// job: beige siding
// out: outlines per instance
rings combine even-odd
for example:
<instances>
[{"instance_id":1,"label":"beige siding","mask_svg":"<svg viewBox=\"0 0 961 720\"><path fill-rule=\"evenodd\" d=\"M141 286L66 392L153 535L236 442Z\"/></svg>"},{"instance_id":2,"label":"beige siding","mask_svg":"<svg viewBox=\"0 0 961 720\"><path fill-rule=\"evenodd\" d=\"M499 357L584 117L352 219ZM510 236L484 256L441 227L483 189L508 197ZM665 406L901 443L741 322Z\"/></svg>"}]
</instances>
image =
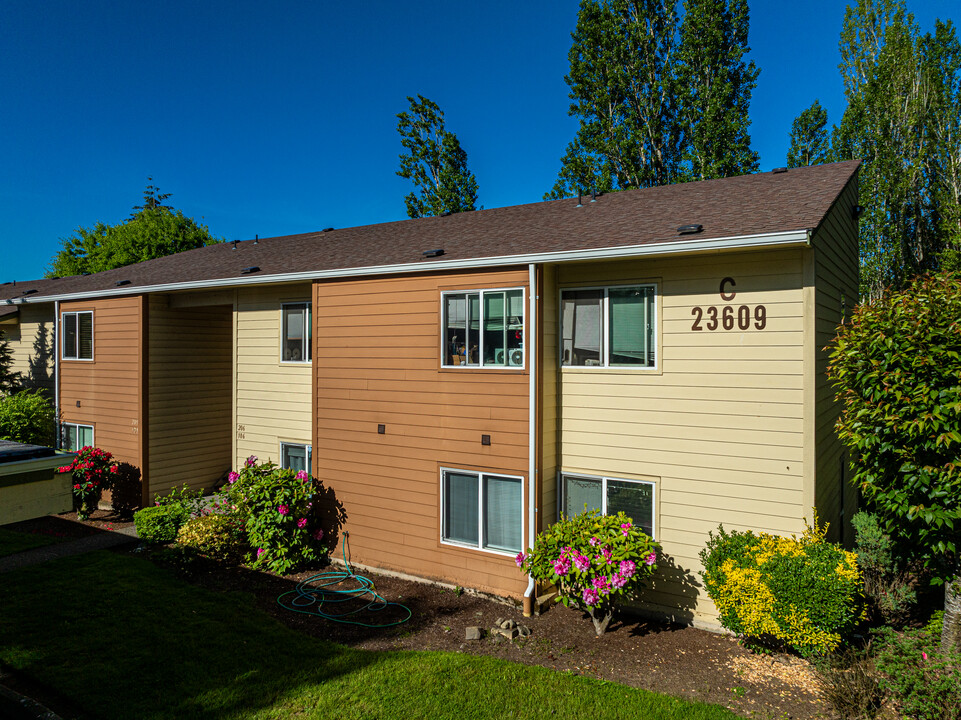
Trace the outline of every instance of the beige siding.
<instances>
[{"instance_id":1,"label":"beige siding","mask_svg":"<svg viewBox=\"0 0 961 720\"><path fill-rule=\"evenodd\" d=\"M669 559L655 587L646 595L647 605L686 620L710 621L716 613L708 598L698 591L699 553L710 531L722 523L729 529L793 533L803 530L804 331L802 277L804 249L781 250L559 267L556 286L544 294L555 318L554 365L558 362L556 321L559 288L637 282L657 282L657 370L568 368L558 370L558 462L560 471L656 482L656 535ZM748 330L706 330L707 307L750 306L752 323ZM720 281L727 276L736 279L736 297L728 303L719 296ZM767 308L766 328L755 329L752 314L759 304ZM694 305L705 309L700 331L692 330Z\"/></svg>"},{"instance_id":2,"label":"beige siding","mask_svg":"<svg viewBox=\"0 0 961 720\"><path fill-rule=\"evenodd\" d=\"M0 327L9 341L13 357L12 371L19 372L24 388L46 390L52 398L54 388L54 303L42 304L26 304L19 306L18 322L11 324L3 323Z\"/></svg>"},{"instance_id":3,"label":"beige siding","mask_svg":"<svg viewBox=\"0 0 961 720\"><path fill-rule=\"evenodd\" d=\"M525 370L494 370L440 367L441 293L445 290L528 286L528 269L320 283L314 284L316 401L314 459L316 473L346 510L351 554L357 562L506 595L521 596L527 581L510 556L441 543L441 468L494 472L526 479L528 472L529 373ZM491 445L481 444L483 434L490 434ZM377 433L378 425L385 424L385 434Z\"/></svg>"},{"instance_id":4,"label":"beige siding","mask_svg":"<svg viewBox=\"0 0 961 720\"><path fill-rule=\"evenodd\" d=\"M847 457L834 429L840 408L834 400L834 389L827 378L828 348L834 338L843 313L850 314L858 300L858 250L857 223L853 219L853 209L858 199L856 183L850 183L813 237L815 265L814 271L815 307L813 326L815 359L813 383L816 408L814 416L814 430L817 452L815 472L815 503L821 520L830 523L828 539L850 542L852 538L849 522L857 503L856 493L848 481Z\"/></svg>"},{"instance_id":5,"label":"beige siding","mask_svg":"<svg viewBox=\"0 0 961 720\"><path fill-rule=\"evenodd\" d=\"M232 306L169 308L167 296L155 295L149 298L149 459L150 497L185 484L195 488L210 488L231 467L232 312Z\"/></svg>"},{"instance_id":6,"label":"beige siding","mask_svg":"<svg viewBox=\"0 0 961 720\"><path fill-rule=\"evenodd\" d=\"M555 290L557 269L551 265L543 269L543 278L539 293L539 318L542 329L539 352L540 392L541 415L540 420L541 446L540 472L541 476L539 505L537 510L538 532L554 522L559 513L557 487L558 455L559 449L558 364L557 360L559 343L557 294Z\"/></svg>"},{"instance_id":7,"label":"beige siding","mask_svg":"<svg viewBox=\"0 0 961 720\"><path fill-rule=\"evenodd\" d=\"M255 455L262 461L271 460L280 464L280 442L311 444L311 365L307 363L282 363L280 359L281 335L281 303L311 301L310 284L238 289L235 307L235 359L233 435L234 439L233 466L238 468L248 456ZM314 342L316 352L317 339L315 335Z\"/></svg>"}]
</instances>

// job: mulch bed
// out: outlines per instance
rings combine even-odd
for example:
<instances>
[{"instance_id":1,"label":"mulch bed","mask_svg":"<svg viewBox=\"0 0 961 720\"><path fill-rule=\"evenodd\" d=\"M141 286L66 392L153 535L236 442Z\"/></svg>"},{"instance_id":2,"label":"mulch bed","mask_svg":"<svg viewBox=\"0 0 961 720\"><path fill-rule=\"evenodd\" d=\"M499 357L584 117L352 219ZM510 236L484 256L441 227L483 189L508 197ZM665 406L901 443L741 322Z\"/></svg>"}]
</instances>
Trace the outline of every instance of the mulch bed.
<instances>
[{"instance_id":1,"label":"mulch bed","mask_svg":"<svg viewBox=\"0 0 961 720\"><path fill-rule=\"evenodd\" d=\"M483 655L613 681L682 698L721 704L746 717L773 718L823 718L832 714L818 691L814 673L806 661L787 655L758 656L750 653L729 636L628 616L615 619L604 636L596 638L591 621L583 614L556 604L538 616L523 618L520 608L484 597L411 580L361 572L375 582L376 591L387 600L404 604L412 613L410 620L396 627L372 628L336 623L318 616L293 612L278 605L277 598L313 573L280 577L242 567L223 565L200 558L184 563L170 560L172 556L157 552L157 562L167 562L188 581L211 590L251 592L258 607L298 632L355 648L375 651L392 650L438 650ZM124 520L98 514L84 524L64 515L32 521L33 532L97 532L123 526ZM479 640L466 640L466 628L477 625L488 632L498 620L511 620L530 629L530 638L509 640L488 635ZM390 610L363 616L369 623L385 623L391 619Z\"/></svg>"}]
</instances>

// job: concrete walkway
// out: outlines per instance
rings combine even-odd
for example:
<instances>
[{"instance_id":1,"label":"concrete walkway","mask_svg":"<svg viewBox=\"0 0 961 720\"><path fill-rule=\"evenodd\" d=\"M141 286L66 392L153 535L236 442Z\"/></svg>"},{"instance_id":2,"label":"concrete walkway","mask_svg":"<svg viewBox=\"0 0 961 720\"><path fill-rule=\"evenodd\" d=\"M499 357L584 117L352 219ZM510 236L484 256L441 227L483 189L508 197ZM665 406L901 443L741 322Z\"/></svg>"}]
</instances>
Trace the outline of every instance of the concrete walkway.
<instances>
[{"instance_id":1,"label":"concrete walkway","mask_svg":"<svg viewBox=\"0 0 961 720\"><path fill-rule=\"evenodd\" d=\"M52 545L33 549L0 558L0 574L13 570L61 558L117 546L138 541L138 537L134 525L114 531L105 531L86 537L62 542Z\"/></svg>"}]
</instances>

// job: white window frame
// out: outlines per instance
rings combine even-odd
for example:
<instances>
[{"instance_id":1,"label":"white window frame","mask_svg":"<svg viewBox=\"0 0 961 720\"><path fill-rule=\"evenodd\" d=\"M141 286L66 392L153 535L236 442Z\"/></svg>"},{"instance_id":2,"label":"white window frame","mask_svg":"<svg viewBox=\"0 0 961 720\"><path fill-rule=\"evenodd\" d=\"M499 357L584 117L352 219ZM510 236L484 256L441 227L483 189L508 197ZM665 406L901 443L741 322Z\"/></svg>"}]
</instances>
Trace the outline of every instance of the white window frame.
<instances>
[{"instance_id":1,"label":"white window frame","mask_svg":"<svg viewBox=\"0 0 961 720\"><path fill-rule=\"evenodd\" d=\"M305 449L307 470L308 474L312 474L312 448L311 444L307 443L290 442L286 441L280 441L279 446L280 444L280 465L282 469L289 469L284 465L285 451L285 447L300 447Z\"/></svg>"},{"instance_id":2,"label":"white window frame","mask_svg":"<svg viewBox=\"0 0 961 720\"><path fill-rule=\"evenodd\" d=\"M649 372L659 370L658 321L658 284L654 282L628 282L603 285L560 287L558 294L558 366L563 369L591 370L638 371ZM649 366L625 364L609 365L610 332L609 297L610 289L651 288L653 292L653 298L651 318L651 343L654 354L654 364ZM597 366L564 364L564 350L563 293L589 290L603 290L601 312L601 347L599 352L601 363Z\"/></svg>"},{"instance_id":3,"label":"white window frame","mask_svg":"<svg viewBox=\"0 0 961 720\"><path fill-rule=\"evenodd\" d=\"M91 439L90 446L95 446L95 429L93 425L84 423L62 422L60 424L60 449L64 449L65 429L69 427L75 428L77 436L79 437L80 428L89 429ZM83 445L74 450L69 451L77 452L83 447Z\"/></svg>"},{"instance_id":4,"label":"white window frame","mask_svg":"<svg viewBox=\"0 0 961 720\"><path fill-rule=\"evenodd\" d=\"M449 467L440 467L440 541L442 545L464 548L506 557L515 557L517 553L523 551L524 539L524 477L499 472L471 470ZM484 528L484 476L498 477L519 481L518 488L518 496L520 501L517 521L521 529L521 547L516 550L507 550L485 547ZM447 500L445 486L445 475L449 472L478 476L478 542L475 544L446 539L447 529L445 525L445 510Z\"/></svg>"},{"instance_id":5,"label":"white window frame","mask_svg":"<svg viewBox=\"0 0 961 720\"><path fill-rule=\"evenodd\" d=\"M657 482L652 480L639 480L635 479L576 472L568 472L562 471L557 474L558 482L558 496L560 500L557 510L557 520L560 521L560 515L567 506L567 487L566 478L571 477L601 481L602 514L607 515L608 511L607 489L608 481L631 483L651 486L652 497L651 520L651 538L656 540L657 532L657 511L658 507L657 496Z\"/></svg>"},{"instance_id":6,"label":"white window frame","mask_svg":"<svg viewBox=\"0 0 961 720\"><path fill-rule=\"evenodd\" d=\"M93 362L95 356L94 339L94 325L93 310L86 311L61 311L59 340L61 360L88 362ZM80 357L80 325L79 316L85 314L90 316L90 357L86 358ZM76 318L77 334L76 344L72 350L75 354L71 356L66 354L67 350L65 343L64 320L67 316L72 316Z\"/></svg>"},{"instance_id":7,"label":"white window frame","mask_svg":"<svg viewBox=\"0 0 961 720\"><path fill-rule=\"evenodd\" d=\"M296 302L287 302L281 303L280 329L280 360L281 364L297 365L310 365L312 362L312 301L298 301ZM285 331L285 312L288 307L306 308L306 313L304 328L304 337L302 340L302 359L298 360L285 360L284 357L286 339L284 335ZM307 353L304 352L304 346L306 346Z\"/></svg>"},{"instance_id":8,"label":"white window frame","mask_svg":"<svg viewBox=\"0 0 961 720\"><path fill-rule=\"evenodd\" d=\"M528 338L527 329L527 296L526 287L482 288L472 288L456 290L446 290L441 293L441 317L440 347L441 367L446 369L451 368L476 370L478 369L516 371L524 370L526 366ZM513 291L521 291L521 301L522 361L520 365L505 365L484 364L484 293L504 293ZM478 354L478 362L471 364L447 364L447 354L446 350L447 338L447 295L469 295L478 293L480 306Z\"/></svg>"}]
</instances>

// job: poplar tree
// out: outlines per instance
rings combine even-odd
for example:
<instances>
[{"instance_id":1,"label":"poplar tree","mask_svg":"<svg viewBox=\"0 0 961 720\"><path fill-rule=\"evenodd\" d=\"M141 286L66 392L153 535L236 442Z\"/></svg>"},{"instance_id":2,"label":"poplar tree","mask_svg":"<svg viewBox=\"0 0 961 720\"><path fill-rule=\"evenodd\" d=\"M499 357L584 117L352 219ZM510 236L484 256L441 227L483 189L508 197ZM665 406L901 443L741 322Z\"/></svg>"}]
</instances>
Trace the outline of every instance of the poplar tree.
<instances>
[{"instance_id":1,"label":"poplar tree","mask_svg":"<svg viewBox=\"0 0 961 720\"><path fill-rule=\"evenodd\" d=\"M694 181L757 172L759 165L759 155L750 149L749 120L749 105L759 72L754 63L745 61L748 51L749 14L747 0L686 0L684 16L680 26L676 57L678 90L680 94L680 123L685 137L684 156L690 176Z\"/></svg>"},{"instance_id":2,"label":"poplar tree","mask_svg":"<svg viewBox=\"0 0 961 720\"><path fill-rule=\"evenodd\" d=\"M479 185L467 165L467 153L462 148L455 134L446 130L443 112L436 103L418 94L416 99L408 96L409 110L398 114L398 129L406 152L399 156L401 169L396 174L411 180L418 190L405 196L408 217L414 218L475 210Z\"/></svg>"},{"instance_id":3,"label":"poplar tree","mask_svg":"<svg viewBox=\"0 0 961 720\"><path fill-rule=\"evenodd\" d=\"M827 112L816 99L813 104L805 110L794 120L790 135L790 144L787 156L787 167L792 168L821 164L826 162L830 148L829 138L827 130Z\"/></svg>"}]
</instances>

